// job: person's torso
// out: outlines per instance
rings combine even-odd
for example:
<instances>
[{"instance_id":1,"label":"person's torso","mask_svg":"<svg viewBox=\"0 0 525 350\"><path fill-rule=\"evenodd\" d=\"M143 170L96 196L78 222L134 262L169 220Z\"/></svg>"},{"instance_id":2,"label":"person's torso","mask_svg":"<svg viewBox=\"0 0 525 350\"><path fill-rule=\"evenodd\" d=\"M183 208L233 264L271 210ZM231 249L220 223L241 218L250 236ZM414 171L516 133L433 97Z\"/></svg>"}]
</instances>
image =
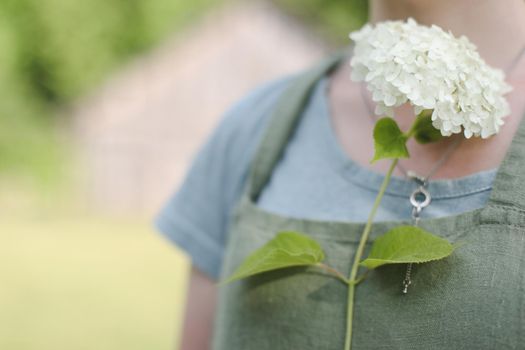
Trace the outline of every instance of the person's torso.
<instances>
[{"instance_id":1,"label":"person's torso","mask_svg":"<svg viewBox=\"0 0 525 350\"><path fill-rule=\"evenodd\" d=\"M525 342L525 196L524 175L521 169L525 163L525 123L521 124L504 162L498 171L490 197L483 207L450 216L422 219L420 226L453 242L465 242L452 256L442 260L415 266L412 275L412 285L408 296L400 292L405 269L404 265L385 266L373 271L356 289L353 337L353 349L523 349ZM214 329L213 350L342 349L345 338L347 287L339 281L307 268L290 268L256 275L221 287ZM283 155L312 87L339 60L329 60L297 79L281 100L255 157L246 189L235 213L221 274L223 278L231 274L244 258L272 238L276 232L290 230L303 232L318 240L325 251L327 263L348 275L364 225L358 222L295 218L271 212L259 206L258 201L264 188L271 183L272 174ZM382 221L374 224L367 248L374 239L389 229L399 225L399 221ZM302 176L299 168L296 176Z\"/></svg>"}]
</instances>

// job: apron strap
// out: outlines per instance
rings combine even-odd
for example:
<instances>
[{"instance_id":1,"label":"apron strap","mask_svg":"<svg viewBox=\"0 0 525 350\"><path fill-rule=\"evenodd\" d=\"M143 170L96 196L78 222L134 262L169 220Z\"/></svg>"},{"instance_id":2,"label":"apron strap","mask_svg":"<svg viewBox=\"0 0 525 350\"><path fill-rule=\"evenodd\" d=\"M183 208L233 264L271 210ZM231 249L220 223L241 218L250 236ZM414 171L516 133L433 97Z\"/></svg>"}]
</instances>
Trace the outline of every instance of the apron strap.
<instances>
[{"instance_id":1,"label":"apron strap","mask_svg":"<svg viewBox=\"0 0 525 350\"><path fill-rule=\"evenodd\" d=\"M252 201L256 202L262 190L270 178L273 169L281 157L287 144L289 139L293 133L305 106L316 83L324 76L331 71L342 61L345 56L345 51L340 51L324 60L320 63L297 77L286 90L280 98L273 113L269 124L265 131L251 167L248 180L248 193Z\"/></svg>"},{"instance_id":2,"label":"apron strap","mask_svg":"<svg viewBox=\"0 0 525 350\"><path fill-rule=\"evenodd\" d=\"M525 115L524 115L513 138L512 142L500 166L495 178L491 194L488 202L488 206L506 206L515 207L525 211Z\"/></svg>"}]
</instances>

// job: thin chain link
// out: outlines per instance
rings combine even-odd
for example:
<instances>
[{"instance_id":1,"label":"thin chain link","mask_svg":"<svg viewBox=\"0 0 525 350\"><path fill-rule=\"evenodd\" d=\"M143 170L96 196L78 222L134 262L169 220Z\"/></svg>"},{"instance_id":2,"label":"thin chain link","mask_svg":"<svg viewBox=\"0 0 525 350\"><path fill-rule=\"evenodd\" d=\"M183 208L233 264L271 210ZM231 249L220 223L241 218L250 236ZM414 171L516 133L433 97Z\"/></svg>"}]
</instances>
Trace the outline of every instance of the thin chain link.
<instances>
[{"instance_id":1,"label":"thin chain link","mask_svg":"<svg viewBox=\"0 0 525 350\"><path fill-rule=\"evenodd\" d=\"M428 181L446 162L450 157L455 149L459 147L463 139L462 137L457 137L453 142L446 150L443 155L433 166L426 176L421 179L425 182L429 182ZM411 178L415 177L416 175L407 170L398 162L400 170L408 177Z\"/></svg>"}]
</instances>

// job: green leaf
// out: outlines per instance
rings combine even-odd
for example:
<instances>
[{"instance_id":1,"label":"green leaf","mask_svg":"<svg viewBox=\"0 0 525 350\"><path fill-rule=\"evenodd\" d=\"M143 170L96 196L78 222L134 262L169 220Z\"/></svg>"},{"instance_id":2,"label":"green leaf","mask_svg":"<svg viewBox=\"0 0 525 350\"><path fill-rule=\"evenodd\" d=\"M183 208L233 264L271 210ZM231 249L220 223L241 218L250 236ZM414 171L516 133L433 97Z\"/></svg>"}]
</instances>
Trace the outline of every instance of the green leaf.
<instances>
[{"instance_id":1,"label":"green leaf","mask_svg":"<svg viewBox=\"0 0 525 350\"><path fill-rule=\"evenodd\" d=\"M373 269L386 264L413 263L422 263L442 259L450 255L459 245L453 245L446 240L432 234L418 227L412 226L400 226L391 230L376 240L367 259L364 260L359 264L368 268Z\"/></svg>"},{"instance_id":2,"label":"green leaf","mask_svg":"<svg viewBox=\"0 0 525 350\"><path fill-rule=\"evenodd\" d=\"M378 120L375 125L373 134L375 146L375 153L371 163L381 159L392 158L408 158L409 154L406 147L407 137L400 129L394 119L387 117L385 117Z\"/></svg>"},{"instance_id":3,"label":"green leaf","mask_svg":"<svg viewBox=\"0 0 525 350\"><path fill-rule=\"evenodd\" d=\"M263 272L295 266L301 266L314 265L322 261L325 257L322 249L317 242L305 234L294 232L280 232L271 240L262 247L256 250L244 260L244 261L230 277L222 283L227 283Z\"/></svg>"},{"instance_id":4,"label":"green leaf","mask_svg":"<svg viewBox=\"0 0 525 350\"><path fill-rule=\"evenodd\" d=\"M432 110L425 110L419 114L416 119L415 124L413 128L413 133L416 141L421 144L425 144L434 142L438 141L443 137L438 129L433 126L431 117L432 115Z\"/></svg>"}]
</instances>

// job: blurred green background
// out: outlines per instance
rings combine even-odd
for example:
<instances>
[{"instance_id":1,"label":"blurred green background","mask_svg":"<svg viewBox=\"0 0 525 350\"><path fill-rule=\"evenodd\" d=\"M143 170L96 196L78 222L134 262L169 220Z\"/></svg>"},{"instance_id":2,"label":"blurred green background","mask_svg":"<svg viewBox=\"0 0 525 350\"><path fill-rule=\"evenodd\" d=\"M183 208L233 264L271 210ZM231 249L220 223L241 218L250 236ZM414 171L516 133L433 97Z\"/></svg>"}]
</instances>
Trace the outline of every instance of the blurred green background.
<instances>
[{"instance_id":1,"label":"blurred green background","mask_svg":"<svg viewBox=\"0 0 525 350\"><path fill-rule=\"evenodd\" d=\"M157 237L150 228L149 218L100 217L84 213L76 208L73 167L75 157L68 128L68 109L76 100L96 90L110 74L134 58L156 47L169 37L192 25L199 18L225 2L208 0L91 0L81 1L59 0L0 0L0 180L0 302L0 349L20 350L33 349L170 349L177 336L187 274L186 261L182 254ZM360 27L366 19L367 3L362 0L272 0L284 13L296 18L326 43L334 47L347 44L348 29Z\"/></svg>"}]
</instances>

